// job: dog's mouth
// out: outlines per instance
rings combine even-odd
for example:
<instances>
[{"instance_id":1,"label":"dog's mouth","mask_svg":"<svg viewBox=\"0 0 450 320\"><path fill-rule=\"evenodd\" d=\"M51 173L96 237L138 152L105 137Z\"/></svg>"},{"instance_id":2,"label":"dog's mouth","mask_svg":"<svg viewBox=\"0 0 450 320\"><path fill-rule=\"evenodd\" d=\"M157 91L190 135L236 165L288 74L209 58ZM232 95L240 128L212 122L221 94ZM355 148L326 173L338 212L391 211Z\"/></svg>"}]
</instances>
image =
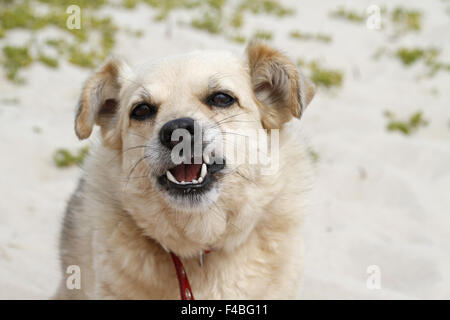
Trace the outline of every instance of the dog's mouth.
<instances>
[{"instance_id":1,"label":"dog's mouth","mask_svg":"<svg viewBox=\"0 0 450 320\"><path fill-rule=\"evenodd\" d=\"M208 158L203 157L202 163L194 163L194 158L191 158L190 163L181 163L167 170L165 174L161 175L158 179L159 184L167 189L171 193L178 195L199 194L209 190L217 180L216 174L225 167L225 161L223 160L218 163L209 163Z\"/></svg>"},{"instance_id":2,"label":"dog's mouth","mask_svg":"<svg viewBox=\"0 0 450 320\"><path fill-rule=\"evenodd\" d=\"M183 163L172 168L166 171L166 176L168 180L176 185L186 186L187 185L201 185L206 178L207 173L207 166L205 163L199 164L185 164Z\"/></svg>"}]
</instances>

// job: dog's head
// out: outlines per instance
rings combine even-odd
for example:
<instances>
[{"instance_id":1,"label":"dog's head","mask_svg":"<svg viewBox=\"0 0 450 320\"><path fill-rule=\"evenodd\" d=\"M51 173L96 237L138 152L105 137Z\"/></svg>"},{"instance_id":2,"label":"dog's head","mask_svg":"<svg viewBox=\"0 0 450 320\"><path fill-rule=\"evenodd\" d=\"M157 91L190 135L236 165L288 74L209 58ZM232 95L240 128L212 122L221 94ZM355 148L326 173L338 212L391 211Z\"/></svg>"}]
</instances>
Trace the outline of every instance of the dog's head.
<instances>
[{"instance_id":1,"label":"dog's head","mask_svg":"<svg viewBox=\"0 0 450 320\"><path fill-rule=\"evenodd\" d=\"M133 72L122 60L110 59L91 76L83 89L75 123L76 134L81 140L89 137L96 123L100 127L103 144L115 153L120 171L116 181L120 184L123 206L147 233L176 252L186 255L192 253L187 247L198 247L217 246L219 241L225 241L227 232L247 234L258 218L253 213L235 214L249 204L249 194L256 192L254 184L260 174L258 163L250 165L248 160L252 152L259 152L259 146L254 149L248 148L248 140L241 141L242 130L258 132L264 129L279 129L293 117L299 118L314 95L314 89L310 82L301 76L296 67L285 55L263 44L253 43L247 48L246 59L240 59L227 52L205 51L155 61L140 66ZM244 232L229 231L230 225L232 229L240 225ZM234 161L233 156L245 154L239 161ZM177 250L181 245L180 238L186 246L185 250ZM106 165L110 159L104 159Z\"/></svg>"}]
</instances>

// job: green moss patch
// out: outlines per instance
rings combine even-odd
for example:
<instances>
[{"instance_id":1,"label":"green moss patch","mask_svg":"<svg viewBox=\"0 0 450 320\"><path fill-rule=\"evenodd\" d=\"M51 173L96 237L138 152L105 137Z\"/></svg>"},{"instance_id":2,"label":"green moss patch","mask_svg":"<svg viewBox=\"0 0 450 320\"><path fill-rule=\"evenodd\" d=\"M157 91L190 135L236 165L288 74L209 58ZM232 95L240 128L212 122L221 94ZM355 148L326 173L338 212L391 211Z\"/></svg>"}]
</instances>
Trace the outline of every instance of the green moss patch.
<instances>
[{"instance_id":1,"label":"green moss patch","mask_svg":"<svg viewBox=\"0 0 450 320\"><path fill-rule=\"evenodd\" d=\"M273 39L273 33L269 31L265 30L258 30L253 34L252 38L256 40L261 40L268 41Z\"/></svg>"},{"instance_id":2,"label":"green moss patch","mask_svg":"<svg viewBox=\"0 0 450 320\"><path fill-rule=\"evenodd\" d=\"M78 165L82 165L85 159L89 152L89 147L84 147L80 149L75 153L75 154L66 149L63 148L57 149L53 155L53 160L55 164L58 168L70 167L71 166Z\"/></svg>"},{"instance_id":3,"label":"green moss patch","mask_svg":"<svg viewBox=\"0 0 450 320\"><path fill-rule=\"evenodd\" d=\"M287 8L282 6L279 2L272 0L246 0L242 1L238 9L244 11L249 11L255 14L263 14L261 13L273 15L281 17L288 15L292 15L295 11L291 8Z\"/></svg>"},{"instance_id":4,"label":"green moss patch","mask_svg":"<svg viewBox=\"0 0 450 320\"><path fill-rule=\"evenodd\" d=\"M306 74L316 86L328 89L341 87L344 80L344 73L337 69L328 68L323 66L322 63L317 60L306 62L300 58L297 63L301 70L306 73Z\"/></svg>"},{"instance_id":5,"label":"green moss patch","mask_svg":"<svg viewBox=\"0 0 450 320\"><path fill-rule=\"evenodd\" d=\"M318 41L328 43L332 41L332 37L330 35L319 33L315 34L311 33L307 33L296 30L290 32L290 37L294 39L308 41Z\"/></svg>"},{"instance_id":6,"label":"green moss patch","mask_svg":"<svg viewBox=\"0 0 450 320\"><path fill-rule=\"evenodd\" d=\"M12 81L17 82L23 82L24 80L18 76L18 73L21 68L24 68L29 66L33 63L33 59L30 53L29 47L27 46L20 47L10 46L4 46L3 51L4 60L3 62L6 73L7 78Z\"/></svg>"},{"instance_id":7,"label":"green moss patch","mask_svg":"<svg viewBox=\"0 0 450 320\"><path fill-rule=\"evenodd\" d=\"M399 34L410 32L416 32L421 29L422 21L422 14L419 10L413 9L408 9L401 7L397 7L391 12L390 17L395 29L396 33Z\"/></svg>"},{"instance_id":8,"label":"green moss patch","mask_svg":"<svg viewBox=\"0 0 450 320\"><path fill-rule=\"evenodd\" d=\"M10 30L19 29L28 29L32 38L37 38L33 35L38 31L48 26L55 27L67 34L67 37L61 36L65 39L47 39L40 42L32 41L26 47L18 48L6 44L3 49L2 63L8 79L19 83L25 81L19 77L19 71L35 62L39 62L51 68L57 68L59 58L63 57L73 64L83 67L91 68L98 64L107 56L114 46L117 28L109 17L101 17L97 10L107 3L107 1L95 1L79 0L75 1L63 0L29 0L25 1L2 1L2 10L0 10L0 36L6 36ZM66 24L70 15L66 13L66 8L74 4L82 8L81 21L81 29L68 29ZM41 52L48 52L47 48L56 49L56 56L45 55ZM45 3L48 9L43 12L35 10L41 3ZM91 41L91 35L98 34L101 41ZM90 47L88 51L79 48ZM31 52L39 52L32 56Z\"/></svg>"},{"instance_id":9,"label":"green moss patch","mask_svg":"<svg viewBox=\"0 0 450 320\"><path fill-rule=\"evenodd\" d=\"M420 128L428 125L428 121L424 119L423 114L421 111L416 112L404 120L398 120L394 114L388 111L385 112L385 117L387 117L389 121L385 128L389 131L397 131L403 133L401 134L409 135L416 131Z\"/></svg>"},{"instance_id":10,"label":"green moss patch","mask_svg":"<svg viewBox=\"0 0 450 320\"><path fill-rule=\"evenodd\" d=\"M414 64L420 61L428 68L428 75L431 76L442 70L443 71L450 71L450 63L446 63L439 60L440 51L435 48L400 48L395 51L395 57L399 59L404 65L409 66Z\"/></svg>"},{"instance_id":11,"label":"green moss patch","mask_svg":"<svg viewBox=\"0 0 450 320\"><path fill-rule=\"evenodd\" d=\"M245 36L239 35L233 35L235 36L231 36L230 39L231 40L234 42L242 44L246 42L247 41Z\"/></svg>"},{"instance_id":12,"label":"green moss patch","mask_svg":"<svg viewBox=\"0 0 450 320\"><path fill-rule=\"evenodd\" d=\"M318 163L320 159L320 157L319 153L310 147L309 147L307 151L308 153L308 155L313 163Z\"/></svg>"},{"instance_id":13,"label":"green moss patch","mask_svg":"<svg viewBox=\"0 0 450 320\"><path fill-rule=\"evenodd\" d=\"M357 23L361 23L365 21L367 16L363 13L358 12L353 10L347 9L343 7L339 7L339 8L334 10L329 13L331 17L344 20Z\"/></svg>"},{"instance_id":14,"label":"green moss patch","mask_svg":"<svg viewBox=\"0 0 450 320\"><path fill-rule=\"evenodd\" d=\"M222 13L219 9L214 11L205 13L205 14L201 16L203 17L197 18L191 21L191 24L194 28L204 30L208 32L213 34L217 34L221 33L222 29L221 27L222 17Z\"/></svg>"},{"instance_id":15,"label":"green moss patch","mask_svg":"<svg viewBox=\"0 0 450 320\"><path fill-rule=\"evenodd\" d=\"M57 68L59 64L58 60L55 58L42 54L41 53L38 57L38 61L51 68Z\"/></svg>"},{"instance_id":16,"label":"green moss patch","mask_svg":"<svg viewBox=\"0 0 450 320\"><path fill-rule=\"evenodd\" d=\"M389 56L398 59L401 63L407 67L409 67L418 63L422 63L427 69L426 76L431 76L435 75L438 71L450 71L450 63L441 61L440 58L440 49L433 47L426 48L420 47L415 47L409 48L405 47L401 47L394 50L391 50L385 47L383 47L378 49L374 56L374 58L378 60L383 56Z\"/></svg>"},{"instance_id":17,"label":"green moss patch","mask_svg":"<svg viewBox=\"0 0 450 320\"><path fill-rule=\"evenodd\" d=\"M222 35L231 41L238 43L244 43L247 38L253 37L258 39L269 40L273 38L273 34L269 31L259 30L252 34L242 34L239 30L245 23L245 14L261 14L282 17L292 15L295 11L291 8L286 7L275 0L238 0L234 1L220 0L124 0L120 1L98 0L94 1L86 0L0 0L1 5L0 16L0 38L5 38L11 30L21 29L29 31L32 41L20 50L12 50L13 45L6 43L0 59L6 72L7 78L18 83L25 81L20 78L20 70L29 66L36 62L41 63L51 68L58 68L61 58L72 64L85 68L92 68L101 63L113 49L115 45L118 28L110 17L104 14L100 9L106 6L115 6L119 5L127 9L134 9L139 5L146 5L151 7L156 11L155 20L165 20L173 10L188 10L193 13L191 20L187 22L194 28L216 35ZM67 22L70 15L66 11L70 5L78 5L81 10L81 29L68 29ZM47 27L55 27L61 31L61 35L54 39L37 40L35 33ZM329 36L319 34L314 36L316 40L326 42L330 40ZM135 35L140 36L142 31ZM36 10L42 8L46 10Z\"/></svg>"},{"instance_id":18,"label":"green moss patch","mask_svg":"<svg viewBox=\"0 0 450 320\"><path fill-rule=\"evenodd\" d=\"M385 29L393 30L393 33L397 36L410 32L416 32L421 31L423 15L421 11L416 9L402 7L398 6L388 11L385 7L380 7L380 11L379 11L382 24L380 28ZM356 11L344 7L340 7L330 12L332 18L344 20L360 24L362 24L374 13L367 13L363 11Z\"/></svg>"}]
</instances>

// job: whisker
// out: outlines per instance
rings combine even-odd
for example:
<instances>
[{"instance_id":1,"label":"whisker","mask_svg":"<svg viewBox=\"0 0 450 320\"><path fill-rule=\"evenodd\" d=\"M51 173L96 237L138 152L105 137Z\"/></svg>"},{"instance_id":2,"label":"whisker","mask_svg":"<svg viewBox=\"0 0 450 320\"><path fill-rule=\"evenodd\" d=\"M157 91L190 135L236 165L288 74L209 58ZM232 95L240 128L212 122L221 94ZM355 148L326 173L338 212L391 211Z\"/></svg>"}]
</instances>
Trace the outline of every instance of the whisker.
<instances>
[{"instance_id":1,"label":"whisker","mask_svg":"<svg viewBox=\"0 0 450 320\"><path fill-rule=\"evenodd\" d=\"M148 155L145 155L145 156L140 158L133 166L129 174L128 173L128 177L129 179L131 175L139 164L139 163L148 158L152 156Z\"/></svg>"}]
</instances>

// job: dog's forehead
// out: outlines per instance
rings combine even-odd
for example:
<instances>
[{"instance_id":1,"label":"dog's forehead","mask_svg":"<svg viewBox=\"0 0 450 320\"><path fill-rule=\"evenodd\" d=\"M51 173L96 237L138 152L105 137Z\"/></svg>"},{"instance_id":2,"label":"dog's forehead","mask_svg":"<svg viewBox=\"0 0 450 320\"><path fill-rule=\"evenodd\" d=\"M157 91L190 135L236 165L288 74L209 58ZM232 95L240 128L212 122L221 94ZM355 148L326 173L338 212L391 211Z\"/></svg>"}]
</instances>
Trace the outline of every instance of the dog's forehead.
<instances>
[{"instance_id":1,"label":"dog's forehead","mask_svg":"<svg viewBox=\"0 0 450 320\"><path fill-rule=\"evenodd\" d=\"M137 77L143 85L156 85L161 86L178 84L182 83L191 85L208 83L215 80L226 81L231 78L238 78L243 76L244 70L241 59L237 56L230 52L222 51L197 51L182 55L170 56L162 59L152 60L141 65L136 71Z\"/></svg>"}]
</instances>

